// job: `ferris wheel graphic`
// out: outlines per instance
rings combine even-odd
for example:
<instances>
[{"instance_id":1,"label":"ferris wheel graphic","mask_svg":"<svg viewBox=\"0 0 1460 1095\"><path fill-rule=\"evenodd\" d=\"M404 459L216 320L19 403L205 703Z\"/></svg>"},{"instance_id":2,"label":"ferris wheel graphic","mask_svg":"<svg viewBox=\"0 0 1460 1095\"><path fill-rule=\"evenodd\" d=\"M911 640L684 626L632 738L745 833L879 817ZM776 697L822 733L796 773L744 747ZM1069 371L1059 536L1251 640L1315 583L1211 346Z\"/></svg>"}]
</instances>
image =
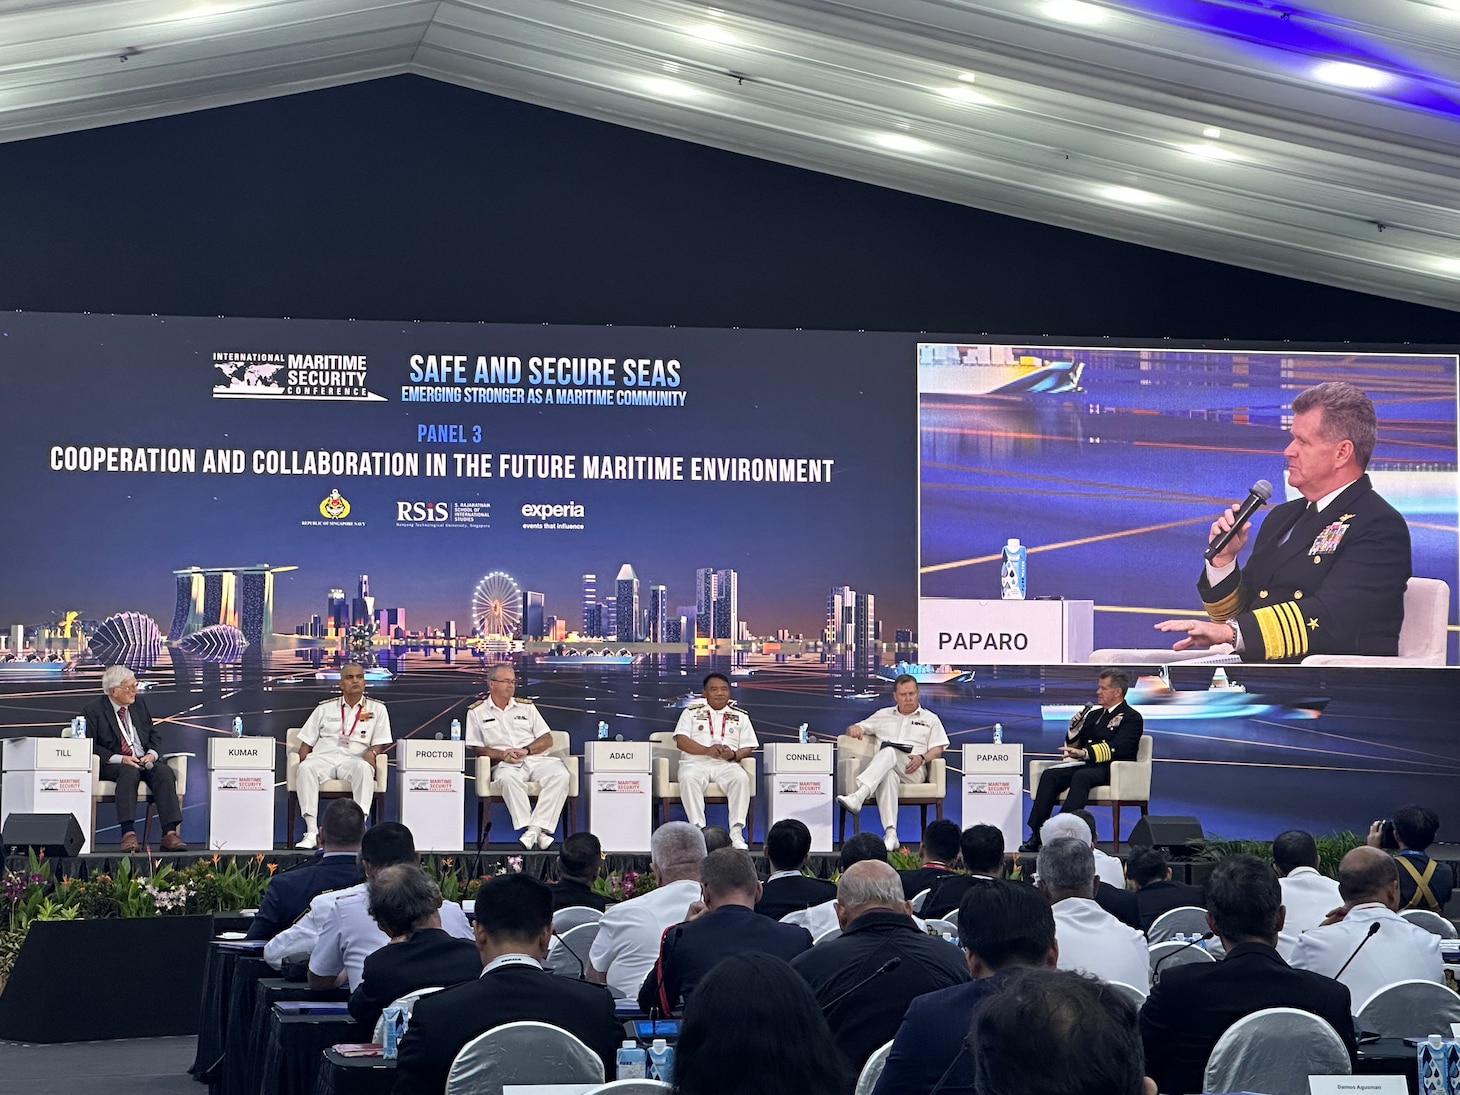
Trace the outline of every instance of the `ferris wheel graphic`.
<instances>
[{"instance_id":1,"label":"ferris wheel graphic","mask_svg":"<svg viewBox=\"0 0 1460 1095\"><path fill-rule=\"evenodd\" d=\"M482 577L475 586L472 597L472 620L479 634L485 637L511 637L521 620L522 600L520 589L516 581L504 571L493 571Z\"/></svg>"}]
</instances>

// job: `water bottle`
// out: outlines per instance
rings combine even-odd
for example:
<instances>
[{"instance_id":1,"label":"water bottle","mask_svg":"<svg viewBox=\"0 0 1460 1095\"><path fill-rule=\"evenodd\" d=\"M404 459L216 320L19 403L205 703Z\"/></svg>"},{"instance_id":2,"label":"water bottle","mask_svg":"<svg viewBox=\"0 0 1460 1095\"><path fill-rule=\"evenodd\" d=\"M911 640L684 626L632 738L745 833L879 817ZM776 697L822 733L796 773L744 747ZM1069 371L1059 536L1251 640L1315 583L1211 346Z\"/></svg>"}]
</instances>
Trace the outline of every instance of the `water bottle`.
<instances>
[{"instance_id":1,"label":"water bottle","mask_svg":"<svg viewBox=\"0 0 1460 1095\"><path fill-rule=\"evenodd\" d=\"M76 736L84 739L87 735L87 726L85 716L78 716L76 720Z\"/></svg>"},{"instance_id":2,"label":"water bottle","mask_svg":"<svg viewBox=\"0 0 1460 1095\"><path fill-rule=\"evenodd\" d=\"M1026 593L1027 549L1022 546L1018 538L1010 538L1003 549L1001 557L1001 599L1024 600Z\"/></svg>"},{"instance_id":3,"label":"water bottle","mask_svg":"<svg viewBox=\"0 0 1460 1095\"><path fill-rule=\"evenodd\" d=\"M804 745L809 743L809 723L803 722L798 729L798 739L799 743Z\"/></svg>"},{"instance_id":4,"label":"water bottle","mask_svg":"<svg viewBox=\"0 0 1460 1095\"><path fill-rule=\"evenodd\" d=\"M243 721L241 717L236 715L232 720L231 728L232 736L235 739L243 737Z\"/></svg>"},{"instance_id":5,"label":"water bottle","mask_svg":"<svg viewBox=\"0 0 1460 1095\"><path fill-rule=\"evenodd\" d=\"M1003 745L1003 728L1001 723L996 723L994 727L993 738L993 744L998 745Z\"/></svg>"},{"instance_id":6,"label":"water bottle","mask_svg":"<svg viewBox=\"0 0 1460 1095\"><path fill-rule=\"evenodd\" d=\"M632 1040L625 1040L618 1051L616 1063L616 1080L647 1079L647 1058L646 1051Z\"/></svg>"},{"instance_id":7,"label":"water bottle","mask_svg":"<svg viewBox=\"0 0 1460 1095\"><path fill-rule=\"evenodd\" d=\"M605 721L599 721L597 728L598 740L605 741L609 739L609 724Z\"/></svg>"},{"instance_id":8,"label":"water bottle","mask_svg":"<svg viewBox=\"0 0 1460 1095\"><path fill-rule=\"evenodd\" d=\"M398 1055L400 1035L403 1031L403 1013L404 1009L397 1005L392 1004L383 1009L382 1015L383 1037L383 1051L382 1056L386 1059L396 1059Z\"/></svg>"},{"instance_id":9,"label":"water bottle","mask_svg":"<svg viewBox=\"0 0 1460 1095\"><path fill-rule=\"evenodd\" d=\"M460 718L454 718L451 723L450 730L450 737L452 741L460 741L462 737L462 728Z\"/></svg>"},{"instance_id":10,"label":"water bottle","mask_svg":"<svg viewBox=\"0 0 1460 1095\"><path fill-rule=\"evenodd\" d=\"M670 1047L664 1038L655 1038L648 1052L650 1077L666 1084L672 1084L673 1080L674 1054L674 1047Z\"/></svg>"}]
</instances>

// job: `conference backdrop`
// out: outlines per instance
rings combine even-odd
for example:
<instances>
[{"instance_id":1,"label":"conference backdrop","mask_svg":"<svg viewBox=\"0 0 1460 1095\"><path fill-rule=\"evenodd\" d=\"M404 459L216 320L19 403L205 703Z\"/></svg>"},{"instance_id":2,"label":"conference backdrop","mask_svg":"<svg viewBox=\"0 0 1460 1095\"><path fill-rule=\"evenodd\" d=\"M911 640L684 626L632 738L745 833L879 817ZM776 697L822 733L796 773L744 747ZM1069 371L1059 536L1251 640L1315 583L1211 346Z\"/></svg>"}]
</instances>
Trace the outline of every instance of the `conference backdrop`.
<instances>
[{"instance_id":1,"label":"conference backdrop","mask_svg":"<svg viewBox=\"0 0 1460 1095\"><path fill-rule=\"evenodd\" d=\"M438 734L481 691L492 659L520 653L523 691L579 743L603 720L627 738L670 727L708 669L727 671L764 740L791 739L802 721L827 739L886 701L896 661L917 663L919 599L998 598L998 548L1011 536L1029 546L1029 594L1095 601L1096 646L1150 645L1151 613L1196 610L1194 583L1207 523L1259 477L1283 489L1281 453L1292 395L1318 380L1347 378L1374 394L1382 424L1374 478L1415 530L1415 572L1456 582L1455 356L1089 347L905 334L9 314L0 316L0 439L11 519L0 543L0 618L8 647L0 664L0 733L50 733L95 693L102 664L123 660L153 684L146 699L182 748L197 751L241 712L249 732L281 736L331 690L330 671L352 643L374 661L371 688L391 705L397 734ZM1213 716L1147 724L1158 744L1157 812L1196 812L1228 835L1264 835L1275 825L1356 826L1412 797L1439 799L1455 768L1431 733L1457 699L1451 672L1375 676L1232 667L1254 702ZM1066 706L1093 694L1090 667L1010 664L984 649L918 667L929 706L944 712L956 744L986 741L996 722L1030 753L1054 751ZM1206 690L1210 668L1175 672L1177 690ZM1326 789L1308 797L1272 793L1298 777Z\"/></svg>"}]
</instances>

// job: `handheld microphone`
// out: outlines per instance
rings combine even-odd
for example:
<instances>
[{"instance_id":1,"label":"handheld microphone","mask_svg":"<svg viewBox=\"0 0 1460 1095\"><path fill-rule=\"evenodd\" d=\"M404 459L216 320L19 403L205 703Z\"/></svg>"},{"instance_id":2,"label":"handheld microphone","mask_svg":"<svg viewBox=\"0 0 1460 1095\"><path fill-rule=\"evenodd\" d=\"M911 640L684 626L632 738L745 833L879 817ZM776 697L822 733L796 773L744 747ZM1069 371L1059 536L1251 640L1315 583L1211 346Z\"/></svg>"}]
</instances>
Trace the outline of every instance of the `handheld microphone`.
<instances>
[{"instance_id":1,"label":"handheld microphone","mask_svg":"<svg viewBox=\"0 0 1460 1095\"><path fill-rule=\"evenodd\" d=\"M1354 959L1367 943L1381 929L1382 923L1374 920L1363 938L1337 973L1333 975L1334 980L1338 980Z\"/></svg>"},{"instance_id":2,"label":"handheld microphone","mask_svg":"<svg viewBox=\"0 0 1460 1095\"><path fill-rule=\"evenodd\" d=\"M1231 528L1220 534L1209 543L1204 555L1205 560L1209 562L1226 548L1244 525L1260 507L1266 504L1271 497L1273 489L1271 483L1266 480L1257 480L1250 489L1247 497L1240 505Z\"/></svg>"},{"instance_id":3,"label":"handheld microphone","mask_svg":"<svg viewBox=\"0 0 1460 1095\"><path fill-rule=\"evenodd\" d=\"M586 964L581 956L569 946L558 932L554 931L551 936L579 963L579 973L577 980L581 981L585 979L586 969Z\"/></svg>"},{"instance_id":4,"label":"handheld microphone","mask_svg":"<svg viewBox=\"0 0 1460 1095\"><path fill-rule=\"evenodd\" d=\"M1086 717L1099 706L1097 703L1088 703L1072 718L1068 729L1074 730L1082 725Z\"/></svg>"},{"instance_id":5,"label":"handheld microphone","mask_svg":"<svg viewBox=\"0 0 1460 1095\"><path fill-rule=\"evenodd\" d=\"M1184 946L1175 949L1158 959L1152 969L1152 982L1159 980L1160 967L1168 960L1183 952L1187 949L1202 943L1214 937L1216 933L1213 931L1209 931L1195 939L1187 941Z\"/></svg>"},{"instance_id":6,"label":"handheld microphone","mask_svg":"<svg viewBox=\"0 0 1460 1095\"><path fill-rule=\"evenodd\" d=\"M849 996L877 978L898 968L902 963L902 959L899 955L889 959L868 976L860 980L825 1004L820 1008L824 1014Z\"/></svg>"}]
</instances>

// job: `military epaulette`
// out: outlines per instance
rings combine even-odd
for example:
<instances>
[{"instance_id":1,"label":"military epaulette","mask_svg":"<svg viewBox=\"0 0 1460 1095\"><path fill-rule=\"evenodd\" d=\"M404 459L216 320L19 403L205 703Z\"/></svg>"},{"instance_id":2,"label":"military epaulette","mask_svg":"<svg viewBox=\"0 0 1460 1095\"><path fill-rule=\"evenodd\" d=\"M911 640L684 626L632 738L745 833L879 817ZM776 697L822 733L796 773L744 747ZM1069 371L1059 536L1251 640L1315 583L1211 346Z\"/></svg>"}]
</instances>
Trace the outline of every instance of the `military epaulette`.
<instances>
[{"instance_id":1,"label":"military epaulette","mask_svg":"<svg viewBox=\"0 0 1460 1095\"><path fill-rule=\"evenodd\" d=\"M1318 629L1317 618L1310 619L1306 625L1297 601L1288 601L1273 606L1260 608L1254 611L1253 616L1260 630L1267 661L1305 656L1309 646L1308 631Z\"/></svg>"},{"instance_id":2,"label":"military epaulette","mask_svg":"<svg viewBox=\"0 0 1460 1095\"><path fill-rule=\"evenodd\" d=\"M697 711L708 707L707 701L696 701L687 705L686 710Z\"/></svg>"},{"instance_id":3,"label":"military epaulette","mask_svg":"<svg viewBox=\"0 0 1460 1095\"><path fill-rule=\"evenodd\" d=\"M518 696L514 696L514 702L521 705L533 705L534 701L530 698Z\"/></svg>"},{"instance_id":4,"label":"military epaulette","mask_svg":"<svg viewBox=\"0 0 1460 1095\"><path fill-rule=\"evenodd\" d=\"M469 711L480 706L485 702L485 698L479 698L467 706L467 710Z\"/></svg>"},{"instance_id":5,"label":"military epaulette","mask_svg":"<svg viewBox=\"0 0 1460 1095\"><path fill-rule=\"evenodd\" d=\"M327 704L333 704L334 702L342 700L342 694L336 694L319 701L318 706L323 706Z\"/></svg>"}]
</instances>

